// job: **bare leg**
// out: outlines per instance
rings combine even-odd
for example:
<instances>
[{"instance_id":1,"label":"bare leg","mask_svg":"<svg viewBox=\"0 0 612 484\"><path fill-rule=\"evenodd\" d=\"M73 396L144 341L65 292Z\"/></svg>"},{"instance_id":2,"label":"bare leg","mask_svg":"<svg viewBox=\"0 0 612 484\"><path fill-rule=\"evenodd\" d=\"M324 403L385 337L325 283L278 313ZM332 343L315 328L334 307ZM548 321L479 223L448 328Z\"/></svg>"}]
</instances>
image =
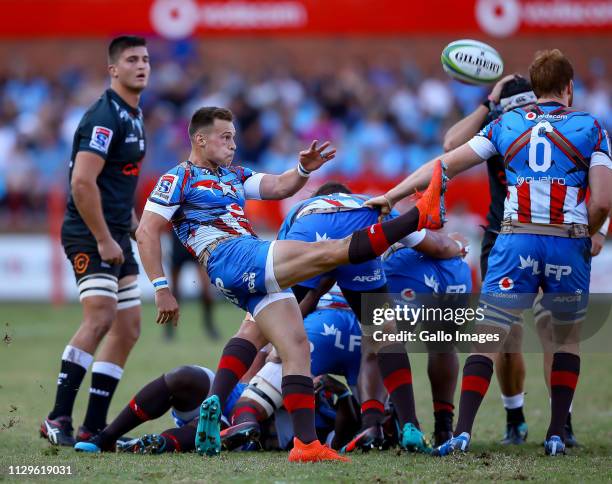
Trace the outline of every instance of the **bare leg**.
<instances>
[{"instance_id":1,"label":"bare leg","mask_svg":"<svg viewBox=\"0 0 612 484\"><path fill-rule=\"evenodd\" d=\"M301 313L295 298L287 298L273 302L261 310L256 317L257 323L265 337L274 345L282 361L283 371L282 387L283 401L284 405L291 417L296 438L302 443L307 444L317 440L314 419L314 390L310 367L310 346L304 328Z\"/></svg>"},{"instance_id":2,"label":"bare leg","mask_svg":"<svg viewBox=\"0 0 612 484\"><path fill-rule=\"evenodd\" d=\"M139 302L137 305L118 310L115 319L102 344L92 368L92 378L88 406L84 422L84 426L87 432L98 433L106 426L106 421L111 401L117 386L122 376L123 370L128 357L140 334L140 316L141 308ZM133 284L136 280L136 276L126 276L119 281L119 290Z\"/></svg>"}]
</instances>

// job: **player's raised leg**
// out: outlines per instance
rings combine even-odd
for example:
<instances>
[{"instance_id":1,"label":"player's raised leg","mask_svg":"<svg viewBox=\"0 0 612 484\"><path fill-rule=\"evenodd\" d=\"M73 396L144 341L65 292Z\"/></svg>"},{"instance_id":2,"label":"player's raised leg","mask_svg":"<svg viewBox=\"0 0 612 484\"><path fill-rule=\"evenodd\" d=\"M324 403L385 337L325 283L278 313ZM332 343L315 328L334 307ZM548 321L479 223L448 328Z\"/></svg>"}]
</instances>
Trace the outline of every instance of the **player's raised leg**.
<instances>
[{"instance_id":1,"label":"player's raised leg","mask_svg":"<svg viewBox=\"0 0 612 484\"><path fill-rule=\"evenodd\" d=\"M376 258L386 251L390 246L409 234L423 228L437 229L443 225L445 216L444 197L447 179L442 162L437 161L431 181L427 189L422 195L413 209L391 220L366 227L341 240L328 240L312 243L286 240L276 241L273 255L275 279L281 289L291 287L305 280L328 271L340 265L361 263Z\"/></svg>"}]
</instances>

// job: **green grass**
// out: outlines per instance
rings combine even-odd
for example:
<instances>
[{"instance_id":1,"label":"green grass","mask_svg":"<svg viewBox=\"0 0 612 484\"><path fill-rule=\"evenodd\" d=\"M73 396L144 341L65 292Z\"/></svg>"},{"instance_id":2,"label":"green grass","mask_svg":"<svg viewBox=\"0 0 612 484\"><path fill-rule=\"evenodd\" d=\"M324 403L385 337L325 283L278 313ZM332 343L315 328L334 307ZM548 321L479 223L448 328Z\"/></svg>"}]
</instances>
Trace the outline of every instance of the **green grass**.
<instances>
[{"instance_id":1,"label":"green grass","mask_svg":"<svg viewBox=\"0 0 612 484\"><path fill-rule=\"evenodd\" d=\"M582 447L566 457L552 459L544 457L541 444L548 420L548 399L542 378L540 355L527 355L526 414L530 430L529 443L522 447L506 448L497 444L503 430L504 416L497 385L493 383L477 419L473 446L470 454L442 460L392 451L354 456L352 464L288 465L285 453L230 454L215 458L203 458L193 454L154 456L122 455L80 455L67 448L52 448L38 436L38 424L52 406L61 352L80 320L80 306L54 308L47 305L3 304L0 308L0 322L5 338L0 348L0 481L8 478L8 465L71 465L73 477L93 482L128 481L205 482L250 481L279 482L312 481L361 482L517 480L612 481L612 388L610 377L612 370L612 354L588 355L582 359L582 374L575 403L574 422ZM144 306L142 336L131 357L111 407L111 416L116 414L142 385L172 367L188 363L196 363L214 368L222 347L222 343L212 344L203 336L198 306L186 303L182 309L182 320L175 343L163 343L161 331L153 322L153 306ZM412 359L418 414L425 429L432 430L431 402L423 355L414 355ZM219 305L216 315L225 339L230 336L240 322L240 312L227 305ZM146 423L135 434L162 430L172 425L169 417L162 417L159 421ZM76 403L75 424L82 422L88 392L82 390ZM90 384L87 376L84 387Z\"/></svg>"}]
</instances>

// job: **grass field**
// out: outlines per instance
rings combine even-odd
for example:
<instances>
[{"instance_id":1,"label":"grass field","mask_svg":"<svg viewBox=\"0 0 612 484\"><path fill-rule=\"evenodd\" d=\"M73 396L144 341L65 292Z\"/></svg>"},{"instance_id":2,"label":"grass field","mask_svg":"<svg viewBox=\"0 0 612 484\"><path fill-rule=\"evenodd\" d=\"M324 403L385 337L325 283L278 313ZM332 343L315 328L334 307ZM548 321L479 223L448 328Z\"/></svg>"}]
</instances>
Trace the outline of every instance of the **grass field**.
<instances>
[{"instance_id":1,"label":"grass field","mask_svg":"<svg viewBox=\"0 0 612 484\"><path fill-rule=\"evenodd\" d=\"M204 482L250 481L277 482L313 481L356 482L518 480L599 482L612 479L612 354L587 355L582 359L582 373L575 402L574 424L582 446L564 458L544 458L541 443L548 421L548 399L542 378L541 356L527 355L526 414L530 430L529 443L521 447L506 448L497 444L503 430L504 413L495 381L479 413L471 453L442 460L392 451L355 455L352 464L288 465L285 453L230 454L215 458L203 458L194 454L153 456L125 455L80 455L67 448L52 448L38 436L38 427L42 418L52 406L60 356L80 317L80 307L76 305L61 308L32 304L2 304L0 310L4 341L0 347L0 480L8 479L9 465L71 465L73 478L93 482L129 481ZM150 305L144 306L142 336L128 364L111 409L112 418L143 383L180 364L195 363L214 368L223 343L211 343L203 337L198 306L186 303L182 309L182 321L175 342L168 344L163 342L160 328L153 323L154 308ZM414 355L412 361L419 418L427 432L433 428L430 394L422 355ZM240 320L240 312L226 304L217 308L217 318L225 339L235 330ZM162 430L172 425L169 416L143 425L135 434ZM88 392L82 390L76 405L75 427L82 422ZM85 377L84 388L89 386L89 377ZM43 477L30 477L39 482Z\"/></svg>"}]
</instances>

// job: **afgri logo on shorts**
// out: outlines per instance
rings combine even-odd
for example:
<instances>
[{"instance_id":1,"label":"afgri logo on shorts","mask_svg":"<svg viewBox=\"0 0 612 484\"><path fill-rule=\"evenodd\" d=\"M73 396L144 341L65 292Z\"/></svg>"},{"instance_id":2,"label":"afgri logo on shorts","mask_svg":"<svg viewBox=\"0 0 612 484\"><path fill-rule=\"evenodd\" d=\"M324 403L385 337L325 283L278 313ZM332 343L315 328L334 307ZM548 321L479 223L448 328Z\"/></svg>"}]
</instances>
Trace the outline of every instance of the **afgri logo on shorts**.
<instances>
[{"instance_id":1,"label":"afgri logo on shorts","mask_svg":"<svg viewBox=\"0 0 612 484\"><path fill-rule=\"evenodd\" d=\"M506 277L501 278L498 284L500 289L505 291L510 290L514 287L514 281L510 278L506 276Z\"/></svg>"},{"instance_id":2,"label":"afgri logo on shorts","mask_svg":"<svg viewBox=\"0 0 612 484\"><path fill-rule=\"evenodd\" d=\"M414 290L410 288L406 288L402 290L401 295L402 299L406 300L407 301L413 301L416 297Z\"/></svg>"}]
</instances>

